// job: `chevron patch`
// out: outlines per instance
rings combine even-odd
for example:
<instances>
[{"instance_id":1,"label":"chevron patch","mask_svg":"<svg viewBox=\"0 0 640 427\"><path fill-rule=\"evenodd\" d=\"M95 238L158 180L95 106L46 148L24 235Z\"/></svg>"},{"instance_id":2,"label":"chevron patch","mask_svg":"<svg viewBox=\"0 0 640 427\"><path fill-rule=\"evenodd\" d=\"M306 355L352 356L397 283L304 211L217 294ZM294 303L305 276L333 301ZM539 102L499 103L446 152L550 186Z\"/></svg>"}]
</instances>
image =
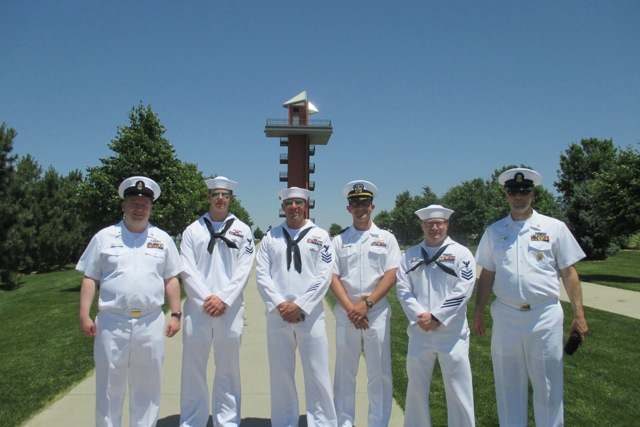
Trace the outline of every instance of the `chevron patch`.
<instances>
[{"instance_id":1,"label":"chevron patch","mask_svg":"<svg viewBox=\"0 0 640 427\"><path fill-rule=\"evenodd\" d=\"M473 271L468 269L463 269L465 270L461 270L460 273L461 277L465 280L469 280L473 278L474 277L474 273Z\"/></svg>"},{"instance_id":2,"label":"chevron patch","mask_svg":"<svg viewBox=\"0 0 640 427\"><path fill-rule=\"evenodd\" d=\"M326 244L323 248L323 250L321 253L321 258L324 263L328 263L327 264L332 262L332 255L328 250L329 246L327 245Z\"/></svg>"}]
</instances>

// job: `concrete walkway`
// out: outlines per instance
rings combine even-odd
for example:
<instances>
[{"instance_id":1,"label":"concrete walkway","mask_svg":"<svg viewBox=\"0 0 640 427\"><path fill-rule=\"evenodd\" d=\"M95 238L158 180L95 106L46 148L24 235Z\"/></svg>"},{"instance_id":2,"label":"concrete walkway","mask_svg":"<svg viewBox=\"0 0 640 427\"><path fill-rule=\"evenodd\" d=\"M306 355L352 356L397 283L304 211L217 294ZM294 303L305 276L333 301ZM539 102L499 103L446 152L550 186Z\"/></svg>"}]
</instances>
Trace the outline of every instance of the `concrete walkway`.
<instances>
[{"instance_id":1,"label":"concrete walkway","mask_svg":"<svg viewBox=\"0 0 640 427\"><path fill-rule=\"evenodd\" d=\"M270 416L269 376L266 337L266 328L264 318L264 305L258 294L254 270L245 291L245 326L241 351L242 393L242 427L270 427ZM26 423L24 427L87 427L95 425L94 417L95 399L95 377L92 375ZM182 339L180 334L166 341L160 417L157 427L177 427L179 422L179 403ZM584 305L640 319L640 292L627 291L583 282ZM357 386L356 426L367 427L366 417L368 404L365 363L361 357ZM331 373L335 359L335 318L325 303L327 330L330 346ZM302 379L301 365L298 361L297 381L300 398L300 426L306 426L304 406L304 391ZM390 427L402 426L403 413L398 404L394 401ZM123 427L129 426L128 403L125 403L123 414ZM214 368L210 365L208 377L211 383ZM563 299L567 300L563 290Z\"/></svg>"},{"instance_id":2,"label":"concrete walkway","mask_svg":"<svg viewBox=\"0 0 640 427\"><path fill-rule=\"evenodd\" d=\"M242 427L270 427L270 410L269 369L266 338L265 307L257 291L254 268L244 293L246 309L245 314L245 324L241 349L242 399ZM24 427L89 427L95 425L94 415L95 405L95 376L93 374L53 404L27 422ZM156 427L177 427L179 423L180 376L182 349L182 332L165 340L165 357L163 373L162 397L159 422ZM356 423L357 427L366 427L367 423L366 417L368 407L366 365L362 356L357 377ZM333 376L335 357L335 319L328 305L325 302L326 325L330 348L330 371ZM296 376L296 382L300 399L300 426L306 426L304 391L301 364L298 357ZM394 402L390 426L401 426L403 422L403 410ZM128 400L127 396L123 413L123 427L129 427ZM209 365L208 376L210 386L213 378L213 363Z\"/></svg>"}]
</instances>

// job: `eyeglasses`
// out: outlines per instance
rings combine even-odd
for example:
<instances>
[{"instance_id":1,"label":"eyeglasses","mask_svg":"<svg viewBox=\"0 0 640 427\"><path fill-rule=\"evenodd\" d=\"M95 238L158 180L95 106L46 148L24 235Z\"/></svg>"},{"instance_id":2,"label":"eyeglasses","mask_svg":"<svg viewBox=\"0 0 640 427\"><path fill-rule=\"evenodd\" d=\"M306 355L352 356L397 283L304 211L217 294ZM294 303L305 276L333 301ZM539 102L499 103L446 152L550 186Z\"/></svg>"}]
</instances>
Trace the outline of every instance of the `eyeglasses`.
<instances>
[{"instance_id":1,"label":"eyeglasses","mask_svg":"<svg viewBox=\"0 0 640 427\"><path fill-rule=\"evenodd\" d=\"M371 206L372 202L368 200L355 200L349 202L349 206L353 207L354 208L367 208Z\"/></svg>"},{"instance_id":2,"label":"eyeglasses","mask_svg":"<svg viewBox=\"0 0 640 427\"><path fill-rule=\"evenodd\" d=\"M225 199L229 199L231 195L229 192L220 192L216 191L210 193L211 197L215 199L221 196Z\"/></svg>"},{"instance_id":3,"label":"eyeglasses","mask_svg":"<svg viewBox=\"0 0 640 427\"><path fill-rule=\"evenodd\" d=\"M447 225L448 221L423 221L422 224L423 225L427 228L431 228L435 226L435 227L439 228L443 228L446 223Z\"/></svg>"},{"instance_id":4,"label":"eyeglasses","mask_svg":"<svg viewBox=\"0 0 640 427\"><path fill-rule=\"evenodd\" d=\"M288 207L292 206L294 203L298 206L302 206L305 204L305 200L301 199L288 199L283 201L283 204Z\"/></svg>"},{"instance_id":5,"label":"eyeglasses","mask_svg":"<svg viewBox=\"0 0 640 427\"><path fill-rule=\"evenodd\" d=\"M506 192L509 196L522 195L526 195L530 194L533 190L529 188L521 188L519 189L507 189Z\"/></svg>"}]
</instances>

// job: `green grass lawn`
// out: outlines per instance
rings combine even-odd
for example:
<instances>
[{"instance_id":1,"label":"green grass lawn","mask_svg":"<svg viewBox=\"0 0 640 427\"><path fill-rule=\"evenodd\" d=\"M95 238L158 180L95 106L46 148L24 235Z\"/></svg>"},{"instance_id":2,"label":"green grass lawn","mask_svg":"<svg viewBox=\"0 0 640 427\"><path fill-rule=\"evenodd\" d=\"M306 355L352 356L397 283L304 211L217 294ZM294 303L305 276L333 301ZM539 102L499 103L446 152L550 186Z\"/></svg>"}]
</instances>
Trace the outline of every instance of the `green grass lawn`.
<instances>
[{"instance_id":1,"label":"green grass lawn","mask_svg":"<svg viewBox=\"0 0 640 427\"><path fill-rule=\"evenodd\" d=\"M633 291L640 291L640 251L636 250L622 250L614 256L602 261L583 261L576 264L576 268L582 281L595 283Z\"/></svg>"},{"instance_id":2,"label":"green grass lawn","mask_svg":"<svg viewBox=\"0 0 640 427\"><path fill-rule=\"evenodd\" d=\"M0 313L4 322L0 331L0 426L19 426L84 378L93 369L92 340L83 336L78 330L77 319L81 275L74 270L27 276L17 290L0 292ZM635 362L640 340L640 321L587 307L586 316L592 333L587 342L576 354L565 358L565 400L566 426L639 426L640 414L640 365ZM497 419L490 351L490 337L482 338L472 335L470 354L473 373L477 426L497 426ZM633 282L628 278L637 278L640 252L624 251L609 260L602 262L583 262L577 265L584 281L599 282L592 278L607 277L616 288ZM405 362L407 349L406 318L392 290L389 298L393 308L392 329L392 347L394 386L394 397L404 407L406 384ZM446 405L440 372L436 370L432 384L431 409L434 426L446 426ZM564 302L567 329L572 314L570 305ZM473 313L473 299L467 312ZM490 317L487 312L487 326L490 327Z\"/></svg>"},{"instance_id":3,"label":"green grass lawn","mask_svg":"<svg viewBox=\"0 0 640 427\"><path fill-rule=\"evenodd\" d=\"M0 291L0 312L3 320L0 332L0 415L0 426L16 426L23 423L62 393L69 390L73 385L83 380L93 368L93 340L83 336L79 331L77 324L81 276L78 272L70 270L59 272L26 276L22 285L14 291Z\"/></svg>"},{"instance_id":4,"label":"green grass lawn","mask_svg":"<svg viewBox=\"0 0 640 427\"><path fill-rule=\"evenodd\" d=\"M565 357L565 425L570 426L637 426L640 419L640 389L638 385L640 370L636 362L640 332L640 320L613 314L595 309L586 308L587 321L592 332L586 344L573 355ZM473 375L476 424L480 426L498 426L490 348L490 336L480 338L472 332L470 354ZM392 333L392 345L394 397L403 408L407 381L405 368L407 347L406 318L394 293L389 295L393 310ZM434 427L447 426L447 417L444 387L439 369L435 370L431 390L431 414ZM562 303L565 311L565 330L569 329L572 313L569 303ZM491 319L487 308L486 323L490 333ZM530 410L529 425L534 426L533 414ZM473 300L468 308L468 313L473 313L474 304Z\"/></svg>"}]
</instances>

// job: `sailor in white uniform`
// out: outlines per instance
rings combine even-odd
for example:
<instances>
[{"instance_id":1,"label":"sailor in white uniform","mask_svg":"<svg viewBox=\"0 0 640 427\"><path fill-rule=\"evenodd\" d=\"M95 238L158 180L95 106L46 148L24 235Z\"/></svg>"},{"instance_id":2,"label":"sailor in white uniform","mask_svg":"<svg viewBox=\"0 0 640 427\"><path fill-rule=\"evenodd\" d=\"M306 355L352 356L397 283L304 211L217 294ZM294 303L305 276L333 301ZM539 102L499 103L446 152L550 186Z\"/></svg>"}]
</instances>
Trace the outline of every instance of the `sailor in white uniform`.
<instances>
[{"instance_id":1,"label":"sailor in white uniform","mask_svg":"<svg viewBox=\"0 0 640 427\"><path fill-rule=\"evenodd\" d=\"M386 427L390 421L393 396L390 345L390 329L391 311L386 295L395 283L397 270L402 257L396 238L388 231L381 229L372 222L371 215L375 208L373 201L379 191L372 182L357 179L345 185L342 195L348 199L347 209L353 219L353 224L334 237L332 242L336 258L331 286L338 303L334 309L336 320L336 361L334 377L334 397L339 427L352 427L355 419L356 376L363 347L367 370L369 407L367 419L369 427Z\"/></svg>"},{"instance_id":2,"label":"sailor in white uniform","mask_svg":"<svg viewBox=\"0 0 640 427\"><path fill-rule=\"evenodd\" d=\"M270 370L271 410L271 422L274 427L298 427L299 415L299 402L294 378L295 366L295 350L299 349L304 375L307 421L309 427L337 426L336 416L332 395L329 368L328 342L325 327L325 315L322 301L330 285L333 265L333 252L328 233L305 218L310 191L295 187L279 191L286 222L270 230L261 242L257 257L256 270L258 290L266 306L267 335Z\"/></svg>"},{"instance_id":3,"label":"sailor in white uniform","mask_svg":"<svg viewBox=\"0 0 640 427\"><path fill-rule=\"evenodd\" d=\"M240 347L243 327L244 302L243 295L255 256L254 240L250 227L228 211L237 183L223 176L205 180L208 189L209 211L185 229L181 245L181 257L184 263L183 282L187 297L184 308L183 349L180 405L181 409L180 427L205 427L212 412L214 426L239 426L241 419ZM207 381L207 364L213 346L215 371L211 401Z\"/></svg>"},{"instance_id":4,"label":"sailor in white uniform","mask_svg":"<svg viewBox=\"0 0 640 427\"><path fill-rule=\"evenodd\" d=\"M404 427L430 427L429 393L435 362L439 362L444 382L449 426L463 427L475 425L472 377L469 359L469 340L470 332L466 316L466 309L475 281L475 263L472 253L465 247L448 237L449 219L453 211L439 205L431 205L417 211L425 237L424 241L406 251L397 276L397 295L410 322L407 330L409 341L407 364L408 384L407 388Z\"/></svg>"},{"instance_id":5,"label":"sailor in white uniform","mask_svg":"<svg viewBox=\"0 0 640 427\"><path fill-rule=\"evenodd\" d=\"M182 263L175 244L169 235L148 222L154 202L160 194L160 188L156 182L146 177L134 176L123 181L118 190L122 199L123 221L98 232L92 239L75 268L84 274L81 287L79 319L80 330L87 336L94 337L94 356L96 368L96 427L121 427L125 388L129 385L130 426L153 427L158 419L161 391L162 366L164 357L164 335L172 338L180 329L180 291L177 276L182 270ZM94 322L90 317L90 309L99 283L98 313ZM162 308L166 294L172 313L165 331L165 318Z\"/></svg>"},{"instance_id":6,"label":"sailor in white uniform","mask_svg":"<svg viewBox=\"0 0 640 427\"><path fill-rule=\"evenodd\" d=\"M588 329L584 314L580 281L574 266L585 255L565 224L555 219L537 213L532 207L535 198L534 187L542 183L539 172L524 168L513 168L502 173L497 180L505 187L505 195L510 207L510 215L489 226L482 237L476 253L477 263L483 268L478 284L474 329L480 336L485 336L484 311L492 291L497 296L491 307L493 325L491 347L499 421L502 426L526 426L528 415L528 384L530 379L533 390L533 402L536 427L563 426L563 311L559 301L561 278L572 305L574 315L569 334L577 330L583 342Z\"/></svg>"}]
</instances>

